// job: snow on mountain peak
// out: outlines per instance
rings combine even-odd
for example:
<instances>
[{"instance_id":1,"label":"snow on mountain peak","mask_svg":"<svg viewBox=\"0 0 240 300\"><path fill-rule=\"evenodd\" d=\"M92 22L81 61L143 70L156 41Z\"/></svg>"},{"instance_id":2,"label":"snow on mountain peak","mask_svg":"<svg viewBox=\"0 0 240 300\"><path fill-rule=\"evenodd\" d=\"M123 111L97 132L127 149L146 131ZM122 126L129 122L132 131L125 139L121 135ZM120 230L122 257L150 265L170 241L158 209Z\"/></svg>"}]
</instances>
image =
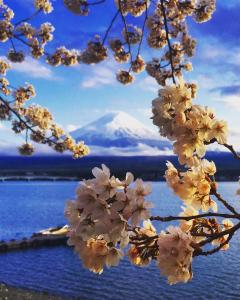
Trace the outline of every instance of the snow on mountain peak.
<instances>
[{"instance_id":1,"label":"snow on mountain peak","mask_svg":"<svg viewBox=\"0 0 240 300\"><path fill-rule=\"evenodd\" d=\"M124 155L130 151L132 153L145 153L146 151L150 153L161 153L158 151L163 151L172 149L171 143L165 139L160 137L160 135L152 130L146 127L133 117L126 113L121 111L119 112L110 112L93 122L72 132L71 135L78 141L84 141L95 154L94 149L99 153L106 153L106 150L119 154L120 152Z\"/></svg>"},{"instance_id":2,"label":"snow on mountain peak","mask_svg":"<svg viewBox=\"0 0 240 300\"><path fill-rule=\"evenodd\" d=\"M72 132L72 135L75 139L87 134L90 135L91 133L95 135L104 135L104 137L112 140L120 138L124 138L153 139L159 139L159 135L147 128L143 125L137 120L128 114L121 111L115 112L110 112L106 114L102 117L91 123L83 127Z\"/></svg>"}]
</instances>

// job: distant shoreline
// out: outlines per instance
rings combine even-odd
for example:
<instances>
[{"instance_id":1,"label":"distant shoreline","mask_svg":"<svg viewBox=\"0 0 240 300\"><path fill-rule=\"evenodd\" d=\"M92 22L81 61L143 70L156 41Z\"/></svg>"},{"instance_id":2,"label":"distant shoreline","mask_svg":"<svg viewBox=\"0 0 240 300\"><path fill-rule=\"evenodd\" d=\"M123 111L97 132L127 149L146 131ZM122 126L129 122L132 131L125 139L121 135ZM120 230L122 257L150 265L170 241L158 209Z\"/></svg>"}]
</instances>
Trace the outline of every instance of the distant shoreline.
<instances>
[{"instance_id":1,"label":"distant shoreline","mask_svg":"<svg viewBox=\"0 0 240 300\"><path fill-rule=\"evenodd\" d=\"M55 295L51 295L47 292L39 292L28 289L25 289L11 286L4 284L0 284L0 299L17 300L62 300L67 299L60 296Z\"/></svg>"},{"instance_id":2,"label":"distant shoreline","mask_svg":"<svg viewBox=\"0 0 240 300\"><path fill-rule=\"evenodd\" d=\"M25 182L34 181L47 181L51 182L60 181L76 181L76 182L80 180L80 178L74 177L70 177L52 176L11 176L5 175L7 176L0 176L0 182L18 181L27 181Z\"/></svg>"},{"instance_id":3,"label":"distant shoreline","mask_svg":"<svg viewBox=\"0 0 240 300\"><path fill-rule=\"evenodd\" d=\"M66 179L61 179L53 180L49 179L45 180L38 179L28 180L24 178L15 179L5 180L1 180L1 177L0 179L0 184L4 183L13 182L53 182L75 182L77 183L83 180L81 179L70 179L72 180ZM217 178L217 181L220 182L238 182L238 180L236 180L229 178ZM157 182L166 182L166 180L164 179L145 179L143 175L142 179L146 181Z\"/></svg>"},{"instance_id":4,"label":"distant shoreline","mask_svg":"<svg viewBox=\"0 0 240 300\"><path fill-rule=\"evenodd\" d=\"M104 164L110 168L112 174L121 179L125 178L126 172L132 172L135 178L141 178L146 181L164 181L164 176L166 168L166 162L170 161L178 168L183 170L183 166L180 166L176 156L160 156L150 157L152 156L120 157L115 156L109 157L85 157L78 160L73 160L70 156L66 156L47 156L43 157L39 156L25 157L0 157L0 178L5 178L11 180L32 181L42 179L40 180L53 181L79 181L83 179L87 179L92 177L92 169L97 166ZM207 155L207 159L216 163L217 168L216 181L238 181L240 165L240 161L236 161L230 153L219 153L209 152Z\"/></svg>"}]
</instances>

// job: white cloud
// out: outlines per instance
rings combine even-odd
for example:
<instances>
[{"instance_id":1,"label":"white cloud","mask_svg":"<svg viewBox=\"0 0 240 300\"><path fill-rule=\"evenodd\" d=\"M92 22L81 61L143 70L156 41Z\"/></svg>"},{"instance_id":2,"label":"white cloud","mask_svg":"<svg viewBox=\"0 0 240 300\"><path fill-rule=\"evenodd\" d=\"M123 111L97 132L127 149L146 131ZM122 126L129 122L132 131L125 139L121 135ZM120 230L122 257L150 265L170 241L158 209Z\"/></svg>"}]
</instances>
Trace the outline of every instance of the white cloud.
<instances>
[{"instance_id":1,"label":"white cloud","mask_svg":"<svg viewBox=\"0 0 240 300\"><path fill-rule=\"evenodd\" d=\"M238 151L240 151L240 132L238 127L238 129L234 128L230 130L229 135L228 142L229 144L234 146L234 148Z\"/></svg>"},{"instance_id":2,"label":"white cloud","mask_svg":"<svg viewBox=\"0 0 240 300\"><path fill-rule=\"evenodd\" d=\"M117 147L109 147L107 148L103 147L91 146L90 149L90 155L112 156L148 156L169 155L173 155L173 151L170 149L160 150L156 147L152 147L145 144L143 144L139 143L138 146L134 147L123 147L125 148Z\"/></svg>"},{"instance_id":3,"label":"white cloud","mask_svg":"<svg viewBox=\"0 0 240 300\"><path fill-rule=\"evenodd\" d=\"M80 125L69 124L66 126L66 130L69 132L71 132L81 127Z\"/></svg>"},{"instance_id":4,"label":"white cloud","mask_svg":"<svg viewBox=\"0 0 240 300\"><path fill-rule=\"evenodd\" d=\"M4 138L6 137L4 136L9 136L13 134L14 136L14 134L11 128L11 123L5 122L4 121L0 121L0 126L1 138L5 137Z\"/></svg>"},{"instance_id":5,"label":"white cloud","mask_svg":"<svg viewBox=\"0 0 240 300\"><path fill-rule=\"evenodd\" d=\"M158 92L159 86L156 81L153 77L148 76L141 80L140 79L138 85L142 90L146 91L151 92L156 94Z\"/></svg>"},{"instance_id":6,"label":"white cloud","mask_svg":"<svg viewBox=\"0 0 240 300\"><path fill-rule=\"evenodd\" d=\"M205 74L200 74L202 75L198 75L196 78L197 86L198 84L199 88L204 89L211 89L221 86L221 84L220 82L215 80L215 79L210 77Z\"/></svg>"},{"instance_id":7,"label":"white cloud","mask_svg":"<svg viewBox=\"0 0 240 300\"><path fill-rule=\"evenodd\" d=\"M234 138L235 137L239 137L240 135L239 128L235 127L236 128L231 128L229 134L230 136Z\"/></svg>"},{"instance_id":8,"label":"white cloud","mask_svg":"<svg viewBox=\"0 0 240 300\"><path fill-rule=\"evenodd\" d=\"M0 130L5 130L6 128L4 124L0 123Z\"/></svg>"},{"instance_id":9,"label":"white cloud","mask_svg":"<svg viewBox=\"0 0 240 300\"><path fill-rule=\"evenodd\" d=\"M53 75L53 73L51 69L43 64L43 63L30 57L26 57L24 62L20 63L12 63L12 70L26 74L30 77L38 78L51 79L55 79Z\"/></svg>"},{"instance_id":10,"label":"white cloud","mask_svg":"<svg viewBox=\"0 0 240 300\"><path fill-rule=\"evenodd\" d=\"M215 100L217 101L222 104L223 104L229 108L236 111L240 111L240 95L236 94L237 95L227 95L219 96L219 98Z\"/></svg>"},{"instance_id":11,"label":"white cloud","mask_svg":"<svg viewBox=\"0 0 240 300\"><path fill-rule=\"evenodd\" d=\"M138 108L134 110L138 112L145 117L147 117L149 119L151 118L153 114L152 113L152 108L151 107L147 108Z\"/></svg>"},{"instance_id":12,"label":"white cloud","mask_svg":"<svg viewBox=\"0 0 240 300\"><path fill-rule=\"evenodd\" d=\"M169 155L173 155L173 151L170 149L159 150L157 147L152 147L145 144L139 143L136 147L110 147L90 146L90 155L113 156L152 156ZM21 144L21 142L17 143L12 143L8 141L0 139L0 155L18 155L18 148ZM33 147L34 145L36 155L61 155L46 145L37 144L33 142ZM71 155L70 151L65 153Z\"/></svg>"},{"instance_id":13,"label":"white cloud","mask_svg":"<svg viewBox=\"0 0 240 300\"><path fill-rule=\"evenodd\" d=\"M16 142L16 141L11 142L7 140L1 138L0 141L0 154L3 155L14 155L18 153L18 151L17 147L19 146Z\"/></svg>"},{"instance_id":14,"label":"white cloud","mask_svg":"<svg viewBox=\"0 0 240 300\"><path fill-rule=\"evenodd\" d=\"M110 61L102 65L98 65L88 66L88 74L83 80L80 85L81 87L86 88L92 88L101 86L106 85L112 85L116 83L116 76L115 74L116 64ZM91 69L89 68L92 67Z\"/></svg>"},{"instance_id":15,"label":"white cloud","mask_svg":"<svg viewBox=\"0 0 240 300\"><path fill-rule=\"evenodd\" d=\"M240 150L240 134L239 130L230 128L228 136L228 143L229 145L233 145L234 149L239 152ZM214 143L210 145L207 148L208 151L214 151L229 152L229 150L225 147L222 145L216 144L218 143Z\"/></svg>"},{"instance_id":16,"label":"white cloud","mask_svg":"<svg viewBox=\"0 0 240 300\"><path fill-rule=\"evenodd\" d=\"M206 63L211 62L211 64L214 63L228 64L228 63L232 64L236 66L240 66L240 48L239 46L233 47L229 47L229 45L225 45L220 41L216 38L212 38L207 40L207 42L203 42L199 47L199 51L198 56L202 61L207 60ZM227 61L226 59L224 60L223 58L227 58Z\"/></svg>"},{"instance_id":17,"label":"white cloud","mask_svg":"<svg viewBox=\"0 0 240 300\"><path fill-rule=\"evenodd\" d=\"M53 73L50 67L49 67L42 62L32 58L33 57L27 56L23 62L21 63L14 63L10 62L11 66L12 66L11 70L25 74L33 78L41 78L49 80L55 80L56 78ZM1 56L0 55L0 59L7 60L5 57Z\"/></svg>"}]
</instances>

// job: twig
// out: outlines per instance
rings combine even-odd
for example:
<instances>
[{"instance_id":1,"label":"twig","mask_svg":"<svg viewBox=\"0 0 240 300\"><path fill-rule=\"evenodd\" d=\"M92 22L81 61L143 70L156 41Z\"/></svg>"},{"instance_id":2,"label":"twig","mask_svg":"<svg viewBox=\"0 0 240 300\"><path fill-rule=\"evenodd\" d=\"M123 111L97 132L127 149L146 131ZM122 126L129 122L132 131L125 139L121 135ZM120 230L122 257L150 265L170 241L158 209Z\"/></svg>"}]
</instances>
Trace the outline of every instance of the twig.
<instances>
[{"instance_id":1,"label":"twig","mask_svg":"<svg viewBox=\"0 0 240 300\"><path fill-rule=\"evenodd\" d=\"M233 155L236 159L240 159L240 154L238 154L238 152L234 149L233 145L230 145L226 143L224 144L218 144L221 145L228 149ZM213 144L211 143L217 142L216 138L214 138L208 142L205 142L206 145Z\"/></svg>"},{"instance_id":2,"label":"twig","mask_svg":"<svg viewBox=\"0 0 240 300\"><path fill-rule=\"evenodd\" d=\"M113 18L112 19L110 24L109 27L108 27L103 39L102 44L103 46L111 29L117 17L120 12L118 9L117 11Z\"/></svg>"},{"instance_id":3,"label":"twig","mask_svg":"<svg viewBox=\"0 0 240 300\"><path fill-rule=\"evenodd\" d=\"M212 250L206 251L196 250L198 251L194 252L194 255L192 256L206 256L211 255L217 252L222 249L225 245L227 245L232 238L235 232L235 231L230 234L229 235L227 239L217 247L213 248Z\"/></svg>"},{"instance_id":4,"label":"twig","mask_svg":"<svg viewBox=\"0 0 240 300\"><path fill-rule=\"evenodd\" d=\"M31 44L27 42L23 39L17 35L14 34L13 37L21 42L27 46L32 48L32 45Z\"/></svg>"},{"instance_id":5,"label":"twig","mask_svg":"<svg viewBox=\"0 0 240 300\"><path fill-rule=\"evenodd\" d=\"M90 3L87 3L87 6L92 6L101 4L105 2L107 0L101 0L99 1L94 2Z\"/></svg>"},{"instance_id":6,"label":"twig","mask_svg":"<svg viewBox=\"0 0 240 300\"><path fill-rule=\"evenodd\" d=\"M230 149L230 151L234 156L236 159L240 159L240 154L238 154L232 145L224 144L222 145L227 148L229 151Z\"/></svg>"},{"instance_id":7,"label":"twig","mask_svg":"<svg viewBox=\"0 0 240 300\"><path fill-rule=\"evenodd\" d=\"M0 101L4 103L4 104L18 119L18 120L24 124L26 128L26 141L27 139L28 131L32 131L30 132L37 134L37 131L34 130L32 126L29 125L27 121L26 121L10 106L6 100L4 100L0 95ZM47 143L49 142L54 144L57 145L57 141L56 143L55 141L50 139L50 138L45 137L45 142Z\"/></svg>"},{"instance_id":8,"label":"twig","mask_svg":"<svg viewBox=\"0 0 240 300\"><path fill-rule=\"evenodd\" d=\"M206 214L201 214L193 216L170 216L166 217L156 216L151 216L150 219L152 221L171 222L169 221L183 220L188 221L201 218L212 217L218 217L236 219L240 219L240 214L231 214L213 213L204 213Z\"/></svg>"},{"instance_id":9,"label":"twig","mask_svg":"<svg viewBox=\"0 0 240 300\"><path fill-rule=\"evenodd\" d=\"M12 46L15 53L17 52L14 44L12 38L10 38L10 41Z\"/></svg>"},{"instance_id":10,"label":"twig","mask_svg":"<svg viewBox=\"0 0 240 300\"><path fill-rule=\"evenodd\" d=\"M220 194L215 190L213 190L212 193L226 208L234 214L237 215L238 213L233 206L229 204L226 200L224 200Z\"/></svg>"},{"instance_id":11,"label":"twig","mask_svg":"<svg viewBox=\"0 0 240 300\"><path fill-rule=\"evenodd\" d=\"M38 10L33 14L31 16L19 21L13 25L17 26L22 23L25 22L29 21L30 20L39 14L42 10L43 9L40 9Z\"/></svg>"},{"instance_id":12,"label":"twig","mask_svg":"<svg viewBox=\"0 0 240 300\"><path fill-rule=\"evenodd\" d=\"M146 0L145 5L146 6L145 11L145 16L142 28L142 32L139 44L137 53L137 57L138 57L140 53L143 40L144 33L145 27L148 17L148 11L147 0Z\"/></svg>"},{"instance_id":13,"label":"twig","mask_svg":"<svg viewBox=\"0 0 240 300\"><path fill-rule=\"evenodd\" d=\"M173 60L173 56L171 44L169 36L169 30L167 20L166 13L164 5L164 0L161 0L161 8L163 15L164 21L164 25L166 33L166 37L168 45L169 51L169 56L171 67L171 74L172 72L171 76L174 84L176 84L175 75L174 77L174 72L175 68L174 70Z\"/></svg>"},{"instance_id":14,"label":"twig","mask_svg":"<svg viewBox=\"0 0 240 300\"><path fill-rule=\"evenodd\" d=\"M27 46L31 48L33 48L33 46L29 43L27 42L23 39L17 35L13 34L15 35L12 36ZM49 56L49 53L48 53L44 51L43 54L47 56Z\"/></svg>"},{"instance_id":15,"label":"twig","mask_svg":"<svg viewBox=\"0 0 240 300\"><path fill-rule=\"evenodd\" d=\"M122 1L118 0L119 11L120 11L121 16L124 26L126 34L126 41L128 46L128 50L130 57L130 64L131 64L129 69L129 73L132 67L132 60L133 62L132 58L131 45L129 41L129 37L128 32L126 20L122 12L121 3L121 2Z\"/></svg>"},{"instance_id":16,"label":"twig","mask_svg":"<svg viewBox=\"0 0 240 300\"><path fill-rule=\"evenodd\" d=\"M198 245L201 247L211 242L216 239L220 238L226 235L231 234L238 230L240 227L240 223L238 223L238 224L229 229L226 230L216 234L209 236L209 238L199 243Z\"/></svg>"}]
</instances>

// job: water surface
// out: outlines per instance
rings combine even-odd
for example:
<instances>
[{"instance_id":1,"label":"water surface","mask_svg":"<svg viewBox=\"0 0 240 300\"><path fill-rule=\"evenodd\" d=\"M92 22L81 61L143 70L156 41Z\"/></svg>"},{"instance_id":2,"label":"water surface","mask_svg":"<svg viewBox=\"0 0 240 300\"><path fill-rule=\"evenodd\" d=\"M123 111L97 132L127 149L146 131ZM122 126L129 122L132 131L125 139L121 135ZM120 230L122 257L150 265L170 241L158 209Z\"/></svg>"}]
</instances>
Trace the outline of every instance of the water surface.
<instances>
[{"instance_id":1,"label":"water surface","mask_svg":"<svg viewBox=\"0 0 240 300\"><path fill-rule=\"evenodd\" d=\"M194 277L191 283L172 286L166 285L166 279L161 277L154 263L149 267L141 268L133 266L125 259L121 262L119 267L108 269L101 275L96 275L83 268L80 261L70 248L64 246L49 248L33 249L8 253L0 255L1 266L0 271L0 281L15 286L47 291L65 296L69 299L96 300L142 300L149 299L153 300L166 299L240 299L240 279L238 272L240 266L239 241L239 235L235 235L229 251L219 253L210 257L199 257L194 260L193 267ZM7 182L0 184L0 239L8 239L29 236L34 232L52 226L65 224L63 213L65 200L73 198L76 186L76 182ZM154 214L166 215L179 213L181 201L174 196L164 182L153 184L153 192L150 199L155 205ZM232 199L232 203L237 207L240 199L235 196L235 192L238 187L238 183L221 183L220 188L226 199Z\"/></svg>"}]
</instances>

